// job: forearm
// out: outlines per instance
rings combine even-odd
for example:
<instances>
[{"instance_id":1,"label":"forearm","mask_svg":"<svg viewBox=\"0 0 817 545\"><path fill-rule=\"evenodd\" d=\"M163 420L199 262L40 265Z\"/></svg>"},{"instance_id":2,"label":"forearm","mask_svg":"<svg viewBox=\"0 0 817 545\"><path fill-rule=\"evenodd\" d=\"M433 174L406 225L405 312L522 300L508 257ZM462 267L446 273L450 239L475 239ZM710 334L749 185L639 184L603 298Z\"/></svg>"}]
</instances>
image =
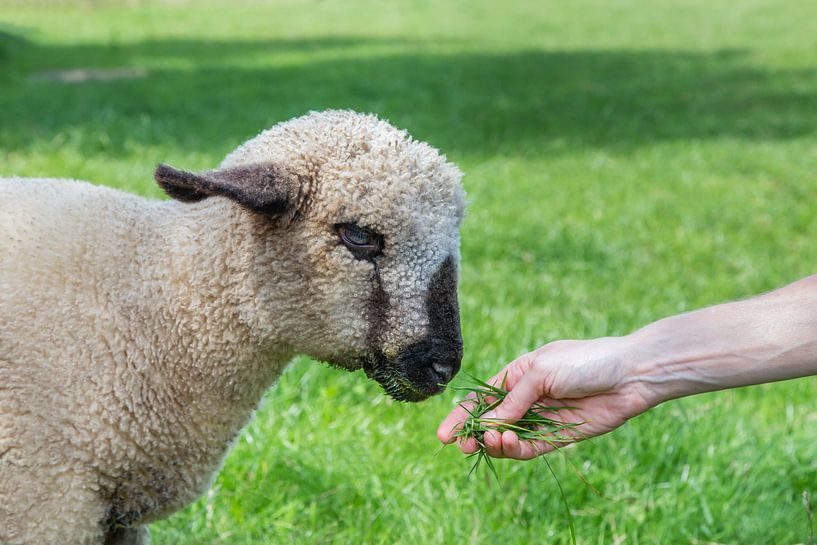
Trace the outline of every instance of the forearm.
<instances>
[{"instance_id":1,"label":"forearm","mask_svg":"<svg viewBox=\"0 0 817 545\"><path fill-rule=\"evenodd\" d=\"M667 400L703 392L787 379L817 374L817 274L769 293L746 300L719 305L663 319L633 333L626 338L625 364L630 368L629 380L637 383L651 404L655 405Z\"/></svg>"}]
</instances>

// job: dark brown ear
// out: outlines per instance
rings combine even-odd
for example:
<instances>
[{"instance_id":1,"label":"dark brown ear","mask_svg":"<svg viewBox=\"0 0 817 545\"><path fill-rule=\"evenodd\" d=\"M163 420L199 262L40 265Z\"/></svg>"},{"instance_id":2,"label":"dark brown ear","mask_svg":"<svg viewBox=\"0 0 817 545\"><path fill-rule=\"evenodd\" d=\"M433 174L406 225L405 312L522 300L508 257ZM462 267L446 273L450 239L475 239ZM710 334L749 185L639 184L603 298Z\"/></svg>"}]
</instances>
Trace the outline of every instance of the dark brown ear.
<instances>
[{"instance_id":1,"label":"dark brown ear","mask_svg":"<svg viewBox=\"0 0 817 545\"><path fill-rule=\"evenodd\" d=\"M210 196L225 196L251 210L268 215L282 215L295 207L300 185L298 177L287 169L274 164L258 164L200 173L178 170L161 163L156 169L154 177L158 184L170 197L183 202L195 202Z\"/></svg>"}]
</instances>

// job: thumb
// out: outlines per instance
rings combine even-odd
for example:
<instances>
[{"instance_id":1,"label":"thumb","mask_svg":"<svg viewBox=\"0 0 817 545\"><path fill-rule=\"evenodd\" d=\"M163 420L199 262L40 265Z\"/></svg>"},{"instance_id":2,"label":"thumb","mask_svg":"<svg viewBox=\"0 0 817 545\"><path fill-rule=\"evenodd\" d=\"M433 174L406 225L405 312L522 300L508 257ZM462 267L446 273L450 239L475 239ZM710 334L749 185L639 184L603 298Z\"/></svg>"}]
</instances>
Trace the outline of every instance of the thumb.
<instances>
[{"instance_id":1,"label":"thumb","mask_svg":"<svg viewBox=\"0 0 817 545\"><path fill-rule=\"evenodd\" d=\"M531 370L527 373L518 381L499 406L495 409L484 414L482 418L502 420L512 423L520 419L543 395L543 382L539 374Z\"/></svg>"}]
</instances>

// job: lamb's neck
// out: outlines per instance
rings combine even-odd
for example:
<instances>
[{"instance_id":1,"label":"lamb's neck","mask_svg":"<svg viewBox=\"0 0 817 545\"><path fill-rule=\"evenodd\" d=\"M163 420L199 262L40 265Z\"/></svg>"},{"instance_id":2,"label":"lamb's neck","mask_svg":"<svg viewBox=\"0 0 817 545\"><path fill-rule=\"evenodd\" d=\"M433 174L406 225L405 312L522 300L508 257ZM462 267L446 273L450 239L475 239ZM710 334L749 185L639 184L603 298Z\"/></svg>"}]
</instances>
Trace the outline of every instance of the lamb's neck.
<instances>
[{"instance_id":1,"label":"lamb's neck","mask_svg":"<svg viewBox=\"0 0 817 545\"><path fill-rule=\"evenodd\" d=\"M158 230L149 255L155 264L148 266L155 273L146 280L152 295L147 298L162 310L158 319L168 323L157 323L161 345L154 347L163 357L158 362L178 395L202 405L208 413L220 412L225 417L245 418L240 415L256 406L266 388L274 382L293 355L290 349L271 335L267 328L260 332L253 315L254 281L252 274L253 237L249 230L246 213L223 199L208 199L198 204L162 203Z\"/></svg>"}]
</instances>

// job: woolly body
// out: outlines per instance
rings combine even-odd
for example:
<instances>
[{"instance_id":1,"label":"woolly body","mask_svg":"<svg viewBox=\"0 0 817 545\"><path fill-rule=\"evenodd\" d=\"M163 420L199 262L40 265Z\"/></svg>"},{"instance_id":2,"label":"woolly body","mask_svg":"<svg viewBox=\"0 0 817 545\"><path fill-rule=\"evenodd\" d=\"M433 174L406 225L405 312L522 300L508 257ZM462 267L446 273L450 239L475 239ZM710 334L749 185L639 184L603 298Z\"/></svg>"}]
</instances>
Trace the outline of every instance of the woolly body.
<instances>
[{"instance_id":1,"label":"woolly body","mask_svg":"<svg viewBox=\"0 0 817 545\"><path fill-rule=\"evenodd\" d=\"M12 179L0 181L0 542L12 544L147 542L143 525L174 512L204 492L230 445L261 398L294 354L303 353L351 370L363 367L394 396L418 400L435 391L416 390L437 375L416 363L421 354L399 359L409 346L420 346L436 326L431 306L440 303L458 323L455 295L436 287L447 264L458 263L459 228L465 203L457 169L431 148L372 116L337 111L312 114L272 127L227 156L219 170L264 163L284 166L298 184L287 189L287 209L271 218L221 195L190 202L152 201L82 181ZM337 240L336 224L354 222L381 233L387 243L382 255L372 261L357 259Z\"/></svg>"}]
</instances>

